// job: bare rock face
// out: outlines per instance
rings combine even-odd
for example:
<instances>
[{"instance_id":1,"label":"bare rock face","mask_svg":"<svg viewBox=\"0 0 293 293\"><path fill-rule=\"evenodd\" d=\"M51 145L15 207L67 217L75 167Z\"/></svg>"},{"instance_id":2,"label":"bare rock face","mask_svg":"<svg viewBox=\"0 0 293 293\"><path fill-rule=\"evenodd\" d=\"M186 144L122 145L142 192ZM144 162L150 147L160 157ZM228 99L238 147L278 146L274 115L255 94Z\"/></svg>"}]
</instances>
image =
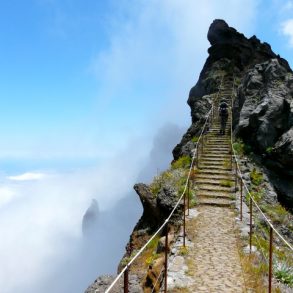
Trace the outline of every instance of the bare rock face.
<instances>
[{"instance_id":1,"label":"bare rock face","mask_svg":"<svg viewBox=\"0 0 293 293\"><path fill-rule=\"evenodd\" d=\"M191 88L187 102L191 110L192 124L182 138L181 142L173 149L173 156L175 160L184 155L191 156L194 146L191 141L193 135L198 137L211 105L212 99L219 89L223 74L233 82L233 76L237 81L236 87L237 93L233 109L233 126L236 135L244 140L261 159L271 173L270 179L278 192L279 199L285 202L287 207L293 207L293 182L293 164L292 151L293 139L292 135L293 119L293 80L292 71L287 61L273 52L269 44L263 43L255 36L248 38L231 27L223 20L216 19L210 26L207 36L211 46L208 50L209 55L206 61L195 86Z\"/></svg>"},{"instance_id":2,"label":"bare rock face","mask_svg":"<svg viewBox=\"0 0 293 293\"><path fill-rule=\"evenodd\" d=\"M175 206L178 200L178 195L174 188L170 186L163 186L159 192L157 197L155 197L146 184L139 183L133 186L139 197L143 206L143 214L136 227L135 226L135 230L147 229L151 231L156 229L163 224L163 223ZM183 204L181 204L172 218L172 223L177 224L180 217L180 212L183 208ZM179 215L177 214L179 210Z\"/></svg>"},{"instance_id":3,"label":"bare rock face","mask_svg":"<svg viewBox=\"0 0 293 293\"><path fill-rule=\"evenodd\" d=\"M291 86L293 79L293 75L280 65L277 59L272 59L264 63L256 65L254 68L248 71L243 80L243 84L239 88L239 99L241 110L240 112L238 108L239 118L239 123L237 127L237 133L258 150L265 152L267 148L273 148L282 135L288 131L293 125L290 120L293 113L290 108L293 98L290 93L293 89Z\"/></svg>"},{"instance_id":4,"label":"bare rock face","mask_svg":"<svg viewBox=\"0 0 293 293\"><path fill-rule=\"evenodd\" d=\"M191 88L187 102L191 109L192 124L178 145L174 148L173 153L174 159L178 159L181 155L190 155L189 147L184 146L189 142L191 137L198 136L207 114L211 106L211 98L213 94L216 94L220 85L221 79L223 73L230 74L233 78L233 73L237 76L242 76L248 70L254 67L254 65L265 62L272 59L276 59L277 61L286 72L292 72L287 61L274 53L271 49L270 45L266 43L262 43L255 36L248 38L231 27L223 20L216 19L210 26L207 36L211 46L208 50L209 55L200 74L199 79L194 87ZM253 83L258 83L257 78Z\"/></svg>"},{"instance_id":5,"label":"bare rock face","mask_svg":"<svg viewBox=\"0 0 293 293\"><path fill-rule=\"evenodd\" d=\"M262 163L267 166L270 173L270 178L279 195L279 199L285 203L287 207L293 208L293 176L293 92L293 73L280 64L278 59L270 59L270 60L260 64L255 65L252 69L248 70L244 76L238 90L238 98L235 104L235 121L236 135L242 138L246 144L250 145L255 153L262 157Z\"/></svg>"},{"instance_id":6,"label":"bare rock face","mask_svg":"<svg viewBox=\"0 0 293 293\"><path fill-rule=\"evenodd\" d=\"M134 185L134 189L137 193L138 194L140 199L143 206L143 214L136 227L136 229L141 229L150 228L151 230L157 227L160 222L161 224L162 218L162 216L158 207L157 206L157 202L148 185L141 183L139 183Z\"/></svg>"}]
</instances>

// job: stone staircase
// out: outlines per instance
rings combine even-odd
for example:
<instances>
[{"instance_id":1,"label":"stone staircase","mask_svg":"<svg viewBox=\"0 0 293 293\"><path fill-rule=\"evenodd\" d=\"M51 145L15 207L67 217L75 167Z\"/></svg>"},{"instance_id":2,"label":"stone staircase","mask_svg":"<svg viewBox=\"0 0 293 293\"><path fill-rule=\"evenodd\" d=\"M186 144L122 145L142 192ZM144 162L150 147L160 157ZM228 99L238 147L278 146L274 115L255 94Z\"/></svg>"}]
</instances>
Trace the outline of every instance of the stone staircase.
<instances>
[{"instance_id":1,"label":"stone staircase","mask_svg":"<svg viewBox=\"0 0 293 293\"><path fill-rule=\"evenodd\" d=\"M197 200L199 205L206 205L226 207L231 206L235 195L234 178L231 169L231 150L230 141L231 137L230 130L231 125L230 116L227 123L225 135L220 135L220 121L216 114L208 133L205 134L203 152L200 153L198 165L198 173L195 180L198 189L197 194ZM220 93L220 97L225 99L230 106L231 104L231 90L232 86L230 81L224 81ZM216 110L218 107L219 101L213 102Z\"/></svg>"}]
</instances>

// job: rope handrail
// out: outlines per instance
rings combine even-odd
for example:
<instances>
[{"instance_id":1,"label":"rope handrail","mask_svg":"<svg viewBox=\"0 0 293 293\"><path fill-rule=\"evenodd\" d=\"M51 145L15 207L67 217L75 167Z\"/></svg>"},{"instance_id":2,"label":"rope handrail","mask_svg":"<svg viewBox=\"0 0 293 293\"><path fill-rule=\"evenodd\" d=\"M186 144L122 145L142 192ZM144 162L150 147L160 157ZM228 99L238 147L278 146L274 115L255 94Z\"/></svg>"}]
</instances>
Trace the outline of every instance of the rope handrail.
<instances>
[{"instance_id":1,"label":"rope handrail","mask_svg":"<svg viewBox=\"0 0 293 293\"><path fill-rule=\"evenodd\" d=\"M249 196L252 200L252 201L257 208L264 219L267 223L279 237L293 252L293 248L291 244L285 239L284 238L274 226L271 222L271 221L264 213L259 206L254 198L251 194L243 178L243 177L236 154L233 144L233 130L232 126L233 116L233 110L231 107L231 144L232 156L234 157L236 165L236 167L239 172L238 178L239 176ZM235 78L233 78L233 91L232 95L234 95L234 86Z\"/></svg>"},{"instance_id":2,"label":"rope handrail","mask_svg":"<svg viewBox=\"0 0 293 293\"><path fill-rule=\"evenodd\" d=\"M207 116L204 124L201 131L198 141L196 142L195 151L193 155L186 182L185 183L184 189L179 199L171 212L164 222L153 235L145 244L135 255L127 264L121 271L114 280L105 292L106 293L110 292L110 291L124 273L145 249L150 243L162 230L170 220L170 219L174 213L181 201L182 200L187 188L188 182L190 178L191 170L192 170L195 158L198 151L198 146L199 142L202 137L209 118L213 110L213 105L212 105L210 110L207 114Z\"/></svg>"}]
</instances>

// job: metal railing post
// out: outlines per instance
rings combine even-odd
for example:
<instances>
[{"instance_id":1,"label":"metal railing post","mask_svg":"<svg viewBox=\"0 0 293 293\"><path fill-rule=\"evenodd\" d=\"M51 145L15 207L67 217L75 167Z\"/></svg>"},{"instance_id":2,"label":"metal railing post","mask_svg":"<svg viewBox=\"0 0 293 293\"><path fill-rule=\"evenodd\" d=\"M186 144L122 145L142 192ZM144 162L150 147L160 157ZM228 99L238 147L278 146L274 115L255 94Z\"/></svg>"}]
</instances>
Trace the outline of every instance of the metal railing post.
<instances>
[{"instance_id":1,"label":"metal railing post","mask_svg":"<svg viewBox=\"0 0 293 293\"><path fill-rule=\"evenodd\" d=\"M250 236L249 245L250 249L250 253L251 253L252 247L252 199L250 196L250 234L249 232Z\"/></svg>"},{"instance_id":2,"label":"metal railing post","mask_svg":"<svg viewBox=\"0 0 293 293\"><path fill-rule=\"evenodd\" d=\"M184 194L184 201L183 216L183 247L185 247L185 236L186 232L185 234L186 230L186 191Z\"/></svg>"},{"instance_id":3,"label":"metal railing post","mask_svg":"<svg viewBox=\"0 0 293 293\"><path fill-rule=\"evenodd\" d=\"M231 144L231 163L230 161L231 165L231 171L233 171L233 156L232 143Z\"/></svg>"},{"instance_id":4,"label":"metal railing post","mask_svg":"<svg viewBox=\"0 0 293 293\"><path fill-rule=\"evenodd\" d=\"M240 192L240 219L242 222L243 212L243 205L242 207L243 203L243 182L241 178L240 183L241 181L240 187L241 191Z\"/></svg>"},{"instance_id":5,"label":"metal railing post","mask_svg":"<svg viewBox=\"0 0 293 293\"><path fill-rule=\"evenodd\" d=\"M168 223L166 223L166 228L165 245L165 280L164 289L164 293L167 293L167 277L168 261Z\"/></svg>"},{"instance_id":6,"label":"metal railing post","mask_svg":"<svg viewBox=\"0 0 293 293\"><path fill-rule=\"evenodd\" d=\"M196 149L196 167L199 168L199 161L198 163L199 156L198 151L199 153L199 141L198 141Z\"/></svg>"},{"instance_id":7,"label":"metal railing post","mask_svg":"<svg viewBox=\"0 0 293 293\"><path fill-rule=\"evenodd\" d=\"M238 174L237 170L237 166L236 157L235 159L235 193L237 190L237 178Z\"/></svg>"},{"instance_id":8,"label":"metal railing post","mask_svg":"<svg viewBox=\"0 0 293 293\"><path fill-rule=\"evenodd\" d=\"M190 202L190 180L188 177L187 189L188 193L187 201L188 211L187 209L187 214L189 217Z\"/></svg>"},{"instance_id":9,"label":"metal railing post","mask_svg":"<svg viewBox=\"0 0 293 293\"><path fill-rule=\"evenodd\" d=\"M272 273L273 275L272 267L272 263L273 247L273 230L271 226L270 227L270 237L269 254L269 291L267 292L271 293L272 291Z\"/></svg>"},{"instance_id":10,"label":"metal railing post","mask_svg":"<svg viewBox=\"0 0 293 293\"><path fill-rule=\"evenodd\" d=\"M129 286L129 271L128 266L124 273L124 293L128 293L129 291L128 284Z\"/></svg>"}]
</instances>

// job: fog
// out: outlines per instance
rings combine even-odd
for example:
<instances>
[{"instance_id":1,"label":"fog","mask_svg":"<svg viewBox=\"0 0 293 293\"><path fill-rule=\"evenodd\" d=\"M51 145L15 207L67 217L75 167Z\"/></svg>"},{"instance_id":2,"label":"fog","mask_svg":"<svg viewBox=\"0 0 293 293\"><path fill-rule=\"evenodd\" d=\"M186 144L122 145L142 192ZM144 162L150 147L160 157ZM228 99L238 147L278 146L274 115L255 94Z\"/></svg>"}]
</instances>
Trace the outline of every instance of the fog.
<instances>
[{"instance_id":1,"label":"fog","mask_svg":"<svg viewBox=\"0 0 293 293\"><path fill-rule=\"evenodd\" d=\"M51 292L61 293L72 292L83 292L90 283L99 275L107 273L115 273L119 261L122 256L131 232L142 213L142 209L139 200L132 187L137 181L148 181L160 170L166 169L172 159L171 150L179 141L184 130L172 124L165 124L154 137L151 148L143 147L147 142L135 143L131 142L125 150L106 162L96 167L91 167L63 173L30 170L23 174L17 174L10 176L1 175L0 194L0 229L1 233L0 252L0 262L5 265L1 266L0 273L1 292L7 293L18 292ZM82 233L82 222L84 214L91 204L94 198L97 204L98 215L93 224L86 233Z\"/></svg>"}]
</instances>

